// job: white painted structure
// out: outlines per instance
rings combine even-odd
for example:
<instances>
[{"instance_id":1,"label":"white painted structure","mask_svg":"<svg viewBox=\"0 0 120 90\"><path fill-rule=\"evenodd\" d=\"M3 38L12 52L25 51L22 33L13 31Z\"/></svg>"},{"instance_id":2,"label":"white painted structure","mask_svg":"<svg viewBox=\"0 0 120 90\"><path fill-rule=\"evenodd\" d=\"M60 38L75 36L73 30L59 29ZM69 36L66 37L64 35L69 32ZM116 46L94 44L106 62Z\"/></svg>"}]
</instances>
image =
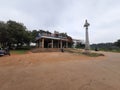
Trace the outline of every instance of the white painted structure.
<instances>
[{"instance_id":1,"label":"white painted structure","mask_svg":"<svg viewBox=\"0 0 120 90\"><path fill-rule=\"evenodd\" d=\"M86 36L85 46L85 50L88 50L86 51L90 50L89 40L88 27L89 26L91 25L87 22L87 21L86 19L84 26L86 30L85 36Z\"/></svg>"}]
</instances>

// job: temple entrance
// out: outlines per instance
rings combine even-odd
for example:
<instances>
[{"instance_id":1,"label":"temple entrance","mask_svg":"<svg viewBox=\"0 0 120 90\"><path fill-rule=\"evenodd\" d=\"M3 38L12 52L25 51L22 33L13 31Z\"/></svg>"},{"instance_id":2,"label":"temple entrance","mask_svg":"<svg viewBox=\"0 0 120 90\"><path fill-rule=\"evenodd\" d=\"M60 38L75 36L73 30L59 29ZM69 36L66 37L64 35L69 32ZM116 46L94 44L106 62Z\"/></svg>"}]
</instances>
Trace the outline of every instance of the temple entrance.
<instances>
[{"instance_id":1,"label":"temple entrance","mask_svg":"<svg viewBox=\"0 0 120 90\"><path fill-rule=\"evenodd\" d=\"M50 39L45 39L44 42L44 48L52 48L52 44Z\"/></svg>"},{"instance_id":2,"label":"temple entrance","mask_svg":"<svg viewBox=\"0 0 120 90\"><path fill-rule=\"evenodd\" d=\"M66 40L56 39L42 38L39 40L38 39L37 46L40 48L68 48L73 45L71 44L73 43L71 43Z\"/></svg>"}]
</instances>

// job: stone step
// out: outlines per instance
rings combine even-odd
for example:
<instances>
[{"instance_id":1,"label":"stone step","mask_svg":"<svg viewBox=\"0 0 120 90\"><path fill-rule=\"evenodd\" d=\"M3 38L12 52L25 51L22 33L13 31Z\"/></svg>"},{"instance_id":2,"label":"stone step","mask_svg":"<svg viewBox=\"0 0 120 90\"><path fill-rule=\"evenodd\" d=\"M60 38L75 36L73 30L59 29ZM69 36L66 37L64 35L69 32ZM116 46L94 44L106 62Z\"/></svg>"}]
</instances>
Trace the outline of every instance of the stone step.
<instances>
[{"instance_id":1,"label":"stone step","mask_svg":"<svg viewBox=\"0 0 120 90\"><path fill-rule=\"evenodd\" d=\"M32 49L31 52L35 53L44 52L60 52L60 48L34 48L36 49Z\"/></svg>"}]
</instances>

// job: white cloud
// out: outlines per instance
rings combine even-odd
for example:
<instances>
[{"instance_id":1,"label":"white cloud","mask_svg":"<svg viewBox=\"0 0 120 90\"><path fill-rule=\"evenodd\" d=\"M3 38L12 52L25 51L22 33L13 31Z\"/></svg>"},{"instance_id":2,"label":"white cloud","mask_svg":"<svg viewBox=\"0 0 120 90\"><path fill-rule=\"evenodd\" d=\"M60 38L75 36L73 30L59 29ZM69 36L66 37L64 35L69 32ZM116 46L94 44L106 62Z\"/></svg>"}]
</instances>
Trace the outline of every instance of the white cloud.
<instances>
[{"instance_id":1,"label":"white cloud","mask_svg":"<svg viewBox=\"0 0 120 90\"><path fill-rule=\"evenodd\" d=\"M0 0L0 20L2 20L6 21L10 19L18 21L24 23L27 27L27 28L31 30L36 29L44 29L54 32L52 31L57 30L61 32L66 32L74 38L77 38L84 39L85 35L85 31L83 26L84 24L84 20L87 19L90 24L89 30L90 36L90 42L93 43L106 42L115 41L120 38L120 29L119 31L120 25L119 27L120 19L120 10L119 12L120 6L119 7L120 1L116 0L90 0L92 1L84 0L10 0Z\"/></svg>"}]
</instances>

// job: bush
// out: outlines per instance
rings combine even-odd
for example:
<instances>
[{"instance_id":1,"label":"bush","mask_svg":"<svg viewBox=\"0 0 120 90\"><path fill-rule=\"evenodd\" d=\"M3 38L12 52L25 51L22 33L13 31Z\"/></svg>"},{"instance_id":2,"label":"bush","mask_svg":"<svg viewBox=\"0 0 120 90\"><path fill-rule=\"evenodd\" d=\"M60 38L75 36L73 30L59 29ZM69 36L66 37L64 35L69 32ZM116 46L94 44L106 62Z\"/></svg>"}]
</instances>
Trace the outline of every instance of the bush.
<instances>
[{"instance_id":1,"label":"bush","mask_svg":"<svg viewBox=\"0 0 120 90\"><path fill-rule=\"evenodd\" d=\"M32 50L30 49L35 48L35 46L23 46L21 47L17 47L16 50Z\"/></svg>"}]
</instances>

